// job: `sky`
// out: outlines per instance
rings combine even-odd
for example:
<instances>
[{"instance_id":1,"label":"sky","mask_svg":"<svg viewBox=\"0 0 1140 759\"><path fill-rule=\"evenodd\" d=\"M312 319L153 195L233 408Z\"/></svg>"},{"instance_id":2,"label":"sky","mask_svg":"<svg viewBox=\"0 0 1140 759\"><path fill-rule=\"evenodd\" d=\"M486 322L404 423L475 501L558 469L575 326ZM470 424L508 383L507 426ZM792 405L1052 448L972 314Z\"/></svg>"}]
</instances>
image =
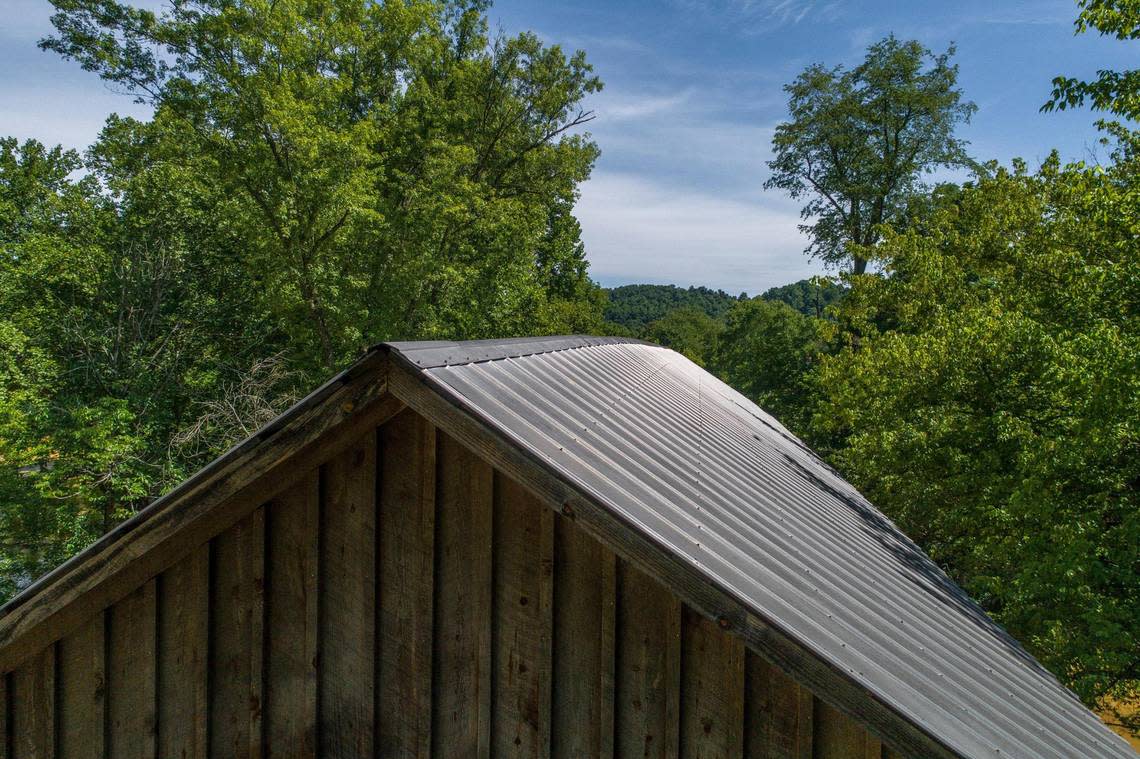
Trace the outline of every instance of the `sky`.
<instances>
[{"instance_id":1,"label":"sky","mask_svg":"<svg viewBox=\"0 0 1140 759\"><path fill-rule=\"evenodd\" d=\"M583 49L606 87L584 105L596 115L588 129L602 151L592 176L582 187L577 209L593 277L606 286L643 282L706 286L750 294L826 271L804 255L798 204L777 191L764 191L773 130L786 116L785 85L810 63L856 65L870 43L890 33L918 41L938 52L956 43L961 89L979 108L971 123L959 129L974 158L1038 162L1056 148L1065 159L1093 160L1103 153L1090 111L1039 114L1056 74L1089 77L1099 68L1135 68L1140 62L1140 46L1073 32L1074 0L982 0L873 2L850 0L661 0L657 2L498 0L489 12L493 29L508 35L527 30L567 49ZM36 41L51 32L48 0L0 0L0 133L81 149L92 143L108 113L147 116L147 111L76 65L36 48Z\"/></svg>"}]
</instances>

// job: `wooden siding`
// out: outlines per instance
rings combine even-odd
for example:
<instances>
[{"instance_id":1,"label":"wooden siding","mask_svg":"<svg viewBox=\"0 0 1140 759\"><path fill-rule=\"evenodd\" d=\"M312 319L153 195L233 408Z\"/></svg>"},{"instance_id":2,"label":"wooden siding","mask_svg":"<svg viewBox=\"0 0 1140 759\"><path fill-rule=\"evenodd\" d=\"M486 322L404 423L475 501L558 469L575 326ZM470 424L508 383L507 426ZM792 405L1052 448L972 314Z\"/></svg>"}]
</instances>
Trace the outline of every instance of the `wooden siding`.
<instances>
[{"instance_id":1,"label":"wooden siding","mask_svg":"<svg viewBox=\"0 0 1140 759\"><path fill-rule=\"evenodd\" d=\"M408 409L375 428L332 447L332 458L290 477L290 485L120 599L0 678L0 759L65 756L116 757L469 757L660 759L896 757L859 725L805 690L730 634L725 620L710 620L518 484Z\"/></svg>"}]
</instances>

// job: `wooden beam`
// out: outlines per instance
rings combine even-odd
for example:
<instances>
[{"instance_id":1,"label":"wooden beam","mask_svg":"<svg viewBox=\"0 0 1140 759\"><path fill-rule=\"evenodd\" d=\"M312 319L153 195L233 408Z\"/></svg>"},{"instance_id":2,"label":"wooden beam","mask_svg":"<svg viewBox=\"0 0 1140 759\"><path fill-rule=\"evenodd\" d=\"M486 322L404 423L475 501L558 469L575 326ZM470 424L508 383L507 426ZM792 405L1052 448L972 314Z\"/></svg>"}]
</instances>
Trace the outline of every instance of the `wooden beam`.
<instances>
[{"instance_id":1,"label":"wooden beam","mask_svg":"<svg viewBox=\"0 0 1140 759\"><path fill-rule=\"evenodd\" d=\"M15 669L20 662L84 623L88 618L122 598L187 555L192 550L232 526L258 506L294 484L309 471L400 410L403 404L386 394L387 361L383 353L375 352L307 397L266 428L220 457L186 482L158 500L0 608L0 673Z\"/></svg>"},{"instance_id":2,"label":"wooden beam","mask_svg":"<svg viewBox=\"0 0 1140 759\"><path fill-rule=\"evenodd\" d=\"M904 754L948 759L959 754L864 688L847 673L819 657L775 623L700 572L692 563L668 550L615 515L611 509L532 452L467 409L452 390L394 354L389 370L390 392L492 464L536 493L550 506L575 519L585 530L641 569L662 582L685 603L743 639L747 647L792 676L799 683L824 697L828 703L866 726Z\"/></svg>"}]
</instances>

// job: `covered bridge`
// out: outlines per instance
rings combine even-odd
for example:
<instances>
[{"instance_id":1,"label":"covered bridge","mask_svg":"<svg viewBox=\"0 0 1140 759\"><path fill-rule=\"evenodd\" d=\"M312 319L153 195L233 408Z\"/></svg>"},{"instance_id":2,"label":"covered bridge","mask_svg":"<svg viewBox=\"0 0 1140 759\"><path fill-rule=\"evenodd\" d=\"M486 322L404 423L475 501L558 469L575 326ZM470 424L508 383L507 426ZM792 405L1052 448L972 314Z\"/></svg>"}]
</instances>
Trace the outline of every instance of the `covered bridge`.
<instances>
[{"instance_id":1,"label":"covered bridge","mask_svg":"<svg viewBox=\"0 0 1140 759\"><path fill-rule=\"evenodd\" d=\"M704 758L725 757L1126 757L1133 752L999 627L896 527L773 418L688 360L660 347L606 338L570 337L467 343L397 343L378 347L276 421L10 602L0 614L0 757L40 757L617 757Z\"/></svg>"}]
</instances>

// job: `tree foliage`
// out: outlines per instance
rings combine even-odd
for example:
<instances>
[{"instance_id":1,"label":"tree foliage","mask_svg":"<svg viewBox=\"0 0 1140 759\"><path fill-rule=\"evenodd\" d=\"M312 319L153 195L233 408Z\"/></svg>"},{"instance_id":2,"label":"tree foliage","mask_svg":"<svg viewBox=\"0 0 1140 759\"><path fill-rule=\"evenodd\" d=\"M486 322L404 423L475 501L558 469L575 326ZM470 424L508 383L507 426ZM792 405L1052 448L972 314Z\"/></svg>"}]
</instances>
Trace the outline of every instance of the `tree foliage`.
<instances>
[{"instance_id":1,"label":"tree foliage","mask_svg":"<svg viewBox=\"0 0 1140 759\"><path fill-rule=\"evenodd\" d=\"M807 252L835 266L851 258L854 273L863 273L867 262L861 250L879 241L882 227L896 224L904 214L908 199L922 188L920 177L935 168L969 166L965 142L953 136L956 126L969 120L976 107L963 99L957 84L958 67L951 63L954 47L936 56L916 41L900 41L892 35L870 46L862 63L852 69L811 65L786 87L790 120L777 126L772 143L774 157L768 164L772 173L763 186L786 191L792 198L804 198L801 229L811 237Z\"/></svg>"},{"instance_id":2,"label":"tree foliage","mask_svg":"<svg viewBox=\"0 0 1140 759\"><path fill-rule=\"evenodd\" d=\"M259 303L288 335L294 358L307 361L313 373L325 373L379 338L420 336L478 337L526 330L550 301L576 298L589 288L577 226L570 214L579 183L588 177L598 149L575 130L592 117L578 104L601 85L581 52L568 56L531 34L488 40L483 2L333 0L322 4L298 0L185 0L158 14L111 0L54 0L56 35L41 43L156 106L156 117L146 128L150 160L186 164L206 193L219 200L214 219L236 240L232 250L253 277Z\"/></svg>"},{"instance_id":3,"label":"tree foliage","mask_svg":"<svg viewBox=\"0 0 1140 759\"><path fill-rule=\"evenodd\" d=\"M923 228L888 233L876 252L886 276L853 277L851 290L837 308L847 347L823 360L813 380L816 389L815 430L839 468L970 591L1004 625L1091 704L1107 697L1135 700L1140 676L1140 286L1140 188L1134 144L1123 146L1111 170L1061 165L1054 156L1037 172L997 169L935 209Z\"/></svg>"},{"instance_id":4,"label":"tree foliage","mask_svg":"<svg viewBox=\"0 0 1140 759\"><path fill-rule=\"evenodd\" d=\"M1054 77L1050 100L1041 109L1045 111L1070 109L1088 104L1095 110L1108 111L1133 121L1140 120L1140 69L1117 71L1102 69L1092 81L1063 76ZM1075 23L1076 33L1080 34L1095 29L1099 34L1125 41L1140 39L1140 5L1134 0L1079 0L1080 13Z\"/></svg>"},{"instance_id":5,"label":"tree foliage","mask_svg":"<svg viewBox=\"0 0 1140 759\"><path fill-rule=\"evenodd\" d=\"M568 55L528 34L490 39L482 2L335 0L181 0L159 14L111 0L58 0L54 36L41 43L155 106L152 120L111 117L86 155L0 139L0 503L0 599L80 549L278 412L368 345L391 338L458 338L601 331L604 294L589 278L573 204L598 152L581 128L591 117L579 101L601 86L581 52Z\"/></svg>"},{"instance_id":6,"label":"tree foliage","mask_svg":"<svg viewBox=\"0 0 1140 759\"><path fill-rule=\"evenodd\" d=\"M607 291L608 299L604 314L607 321L638 332L651 322L661 319L674 309L692 307L714 319L721 319L733 304L739 300L741 296L733 296L721 290L714 290L703 286L684 288L672 285L634 284L615 287Z\"/></svg>"}]
</instances>

